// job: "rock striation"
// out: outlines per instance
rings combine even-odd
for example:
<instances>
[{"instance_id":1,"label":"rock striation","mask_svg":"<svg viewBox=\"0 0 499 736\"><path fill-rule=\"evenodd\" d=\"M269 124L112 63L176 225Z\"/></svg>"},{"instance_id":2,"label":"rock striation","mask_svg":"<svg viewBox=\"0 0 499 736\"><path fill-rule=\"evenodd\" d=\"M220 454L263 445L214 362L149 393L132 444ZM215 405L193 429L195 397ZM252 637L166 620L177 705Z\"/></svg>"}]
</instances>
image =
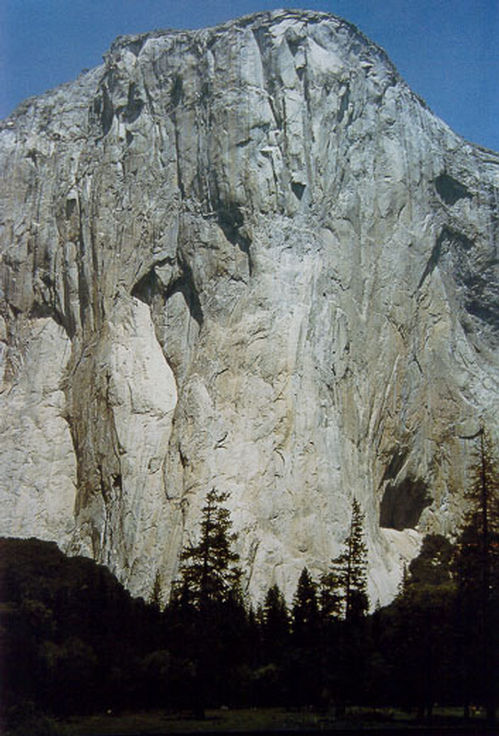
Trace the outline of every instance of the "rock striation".
<instances>
[{"instance_id":1,"label":"rock striation","mask_svg":"<svg viewBox=\"0 0 499 736\"><path fill-rule=\"evenodd\" d=\"M56 540L63 550L105 562L134 593L148 597L157 574L167 591L182 543L193 536L205 494L212 486L227 492L249 591L256 599L275 581L291 596L303 565L319 575L345 539L352 497L359 499L366 516L371 601L386 602L395 594L403 563L416 554L423 533L438 531L451 535L459 519L473 444L459 439L459 423L482 421L497 431L499 318L498 217L499 155L464 141L437 118L405 84L383 51L347 22L320 12L274 11L198 31L160 31L117 39L100 65L69 84L27 102L0 125L1 262L0 534Z\"/></svg>"}]
</instances>

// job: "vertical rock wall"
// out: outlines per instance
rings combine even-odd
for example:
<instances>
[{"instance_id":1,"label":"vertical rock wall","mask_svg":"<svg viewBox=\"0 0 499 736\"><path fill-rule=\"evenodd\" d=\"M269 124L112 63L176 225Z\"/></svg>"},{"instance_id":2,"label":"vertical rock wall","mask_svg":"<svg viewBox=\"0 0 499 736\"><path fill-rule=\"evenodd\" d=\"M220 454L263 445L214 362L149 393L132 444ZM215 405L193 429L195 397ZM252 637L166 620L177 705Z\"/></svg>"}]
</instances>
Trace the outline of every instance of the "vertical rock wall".
<instances>
[{"instance_id":1,"label":"vertical rock wall","mask_svg":"<svg viewBox=\"0 0 499 736\"><path fill-rule=\"evenodd\" d=\"M318 575L338 551L346 533L352 496L358 497L366 516L372 602L389 600L396 590L403 562L416 553L422 534L432 530L452 534L460 515L471 450L459 440L456 428L463 419L480 419L497 430L499 326L497 244L499 156L462 141L410 92L382 51L346 22L327 14L292 11L262 14L204 31L156 33L118 39L99 68L42 97L30 100L4 123L0 136L2 221L1 228L3 391L1 395L1 533L56 539L69 552L87 554L109 565L134 592L148 596L158 571L166 589L176 567L179 547L193 535L205 493L213 486L228 492L249 592L257 598L274 581L291 594L304 564Z\"/></svg>"}]
</instances>

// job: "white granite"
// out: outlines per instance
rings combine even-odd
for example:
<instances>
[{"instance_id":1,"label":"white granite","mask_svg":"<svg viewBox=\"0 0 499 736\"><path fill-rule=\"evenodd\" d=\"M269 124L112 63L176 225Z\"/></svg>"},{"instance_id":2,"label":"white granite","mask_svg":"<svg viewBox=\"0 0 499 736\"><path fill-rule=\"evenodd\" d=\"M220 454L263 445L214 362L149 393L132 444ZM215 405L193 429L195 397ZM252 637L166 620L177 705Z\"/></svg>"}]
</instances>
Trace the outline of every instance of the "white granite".
<instances>
[{"instance_id":1,"label":"white granite","mask_svg":"<svg viewBox=\"0 0 499 736\"><path fill-rule=\"evenodd\" d=\"M472 447L458 439L457 425L480 418L497 432L499 324L497 246L499 156L461 140L408 89L382 51L341 19L315 12L275 11L195 32L158 32L117 39L102 66L48 94L28 101L0 126L1 263L3 289L0 332L3 379L0 437L0 533L54 539L67 551L87 554L108 565L134 592L148 597L158 570L166 593L182 543L196 534L200 505L211 486L228 492L248 589L256 599L275 581L291 596L303 565L320 575L345 538L352 496L357 496L366 515L371 603L386 602L395 594L404 562L416 554L424 532L454 533Z\"/></svg>"}]
</instances>

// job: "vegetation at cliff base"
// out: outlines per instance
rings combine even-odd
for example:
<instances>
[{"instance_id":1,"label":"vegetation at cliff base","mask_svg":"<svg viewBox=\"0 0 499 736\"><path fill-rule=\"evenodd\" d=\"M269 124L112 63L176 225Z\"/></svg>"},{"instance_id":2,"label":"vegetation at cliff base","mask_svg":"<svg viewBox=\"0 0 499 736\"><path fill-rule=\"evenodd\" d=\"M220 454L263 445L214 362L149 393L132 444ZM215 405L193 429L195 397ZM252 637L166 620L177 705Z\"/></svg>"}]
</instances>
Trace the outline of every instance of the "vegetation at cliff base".
<instances>
[{"instance_id":1,"label":"vegetation at cliff base","mask_svg":"<svg viewBox=\"0 0 499 736\"><path fill-rule=\"evenodd\" d=\"M306 567L300 575L294 597L289 606L278 586L273 584L256 610L247 604L242 593L242 579L229 512L224 505L228 497L211 489L202 508L198 537L185 546L169 604L162 610L157 579L149 603L133 598L106 568L82 557L66 558L55 544L38 540L0 539L0 630L2 654L2 701L7 732L14 734L28 733L34 718L40 724L47 718L133 710L180 711L201 720L213 707L309 709L341 721L354 705L376 710L396 706L422 719L431 719L436 704L461 707L465 716L480 707L492 723L498 696L499 608L499 492L496 468L490 451L485 452L469 494L469 510L455 544L438 534L425 537L419 556L410 563L397 599L388 606L368 614L366 549L363 537L363 515L357 500L352 503L350 522L342 548L327 572L317 580Z\"/></svg>"}]
</instances>

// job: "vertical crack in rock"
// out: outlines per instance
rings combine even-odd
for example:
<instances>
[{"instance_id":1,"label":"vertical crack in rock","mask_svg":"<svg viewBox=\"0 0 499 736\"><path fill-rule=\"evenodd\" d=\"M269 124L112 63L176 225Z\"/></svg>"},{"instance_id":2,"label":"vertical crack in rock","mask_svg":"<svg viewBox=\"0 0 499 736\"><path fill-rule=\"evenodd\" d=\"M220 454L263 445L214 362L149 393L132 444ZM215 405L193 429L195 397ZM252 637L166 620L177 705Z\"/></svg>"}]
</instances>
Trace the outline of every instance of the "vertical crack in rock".
<instances>
[{"instance_id":1,"label":"vertical crack in rock","mask_svg":"<svg viewBox=\"0 0 499 736\"><path fill-rule=\"evenodd\" d=\"M114 116L114 110L106 84L102 84L100 91L100 96L94 100L93 112L99 117L103 136L107 136L111 128Z\"/></svg>"},{"instance_id":2,"label":"vertical crack in rock","mask_svg":"<svg viewBox=\"0 0 499 736\"><path fill-rule=\"evenodd\" d=\"M182 101L183 97L183 85L182 78L177 74L174 79L171 88L170 96L171 102L173 108L177 107Z\"/></svg>"},{"instance_id":3,"label":"vertical crack in rock","mask_svg":"<svg viewBox=\"0 0 499 736\"><path fill-rule=\"evenodd\" d=\"M338 122L341 123L348 109L350 101L350 85L346 84L343 90L341 97L340 107L338 113Z\"/></svg>"}]
</instances>

